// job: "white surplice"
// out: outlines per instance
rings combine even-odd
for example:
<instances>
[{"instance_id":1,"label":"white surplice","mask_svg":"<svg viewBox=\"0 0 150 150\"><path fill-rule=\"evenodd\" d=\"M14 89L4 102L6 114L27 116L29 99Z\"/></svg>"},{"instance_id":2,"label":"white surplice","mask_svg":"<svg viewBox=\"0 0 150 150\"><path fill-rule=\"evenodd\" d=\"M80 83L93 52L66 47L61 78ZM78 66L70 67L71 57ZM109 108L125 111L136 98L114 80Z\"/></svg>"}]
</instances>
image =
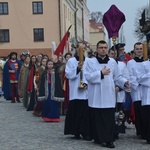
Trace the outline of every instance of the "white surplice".
<instances>
[{"instance_id":1,"label":"white surplice","mask_svg":"<svg viewBox=\"0 0 150 150\"><path fill-rule=\"evenodd\" d=\"M138 81L138 77L142 72L142 68L141 70L142 64L142 62L137 62L133 59L127 62L127 68L129 72L130 81L131 87L131 94L132 100L133 102L138 101L142 100L141 99L142 94L141 91L142 93L142 88L139 83Z\"/></svg>"},{"instance_id":2,"label":"white surplice","mask_svg":"<svg viewBox=\"0 0 150 150\"><path fill-rule=\"evenodd\" d=\"M125 63L121 61L118 61L118 67L122 76L126 79L129 80L129 72ZM118 92L117 93L117 102L121 103L125 102L125 90L124 89Z\"/></svg>"},{"instance_id":3,"label":"white surplice","mask_svg":"<svg viewBox=\"0 0 150 150\"><path fill-rule=\"evenodd\" d=\"M142 106L146 105L150 105L150 62L149 60L142 63L142 69L141 67L142 72L143 73L139 74L139 76L138 80L141 85L142 89Z\"/></svg>"},{"instance_id":4,"label":"white surplice","mask_svg":"<svg viewBox=\"0 0 150 150\"><path fill-rule=\"evenodd\" d=\"M110 59L107 64L100 64L96 58L92 58L87 61L85 76L88 82L88 103L89 107L96 108L115 108L116 103L115 84L122 88L124 88L124 84L127 80L121 76L121 75L119 71L118 66L115 60L111 58L108 59ZM101 71L106 65L106 68L110 69L110 74L108 75L104 75L104 77L105 78L101 79Z\"/></svg>"},{"instance_id":5,"label":"white surplice","mask_svg":"<svg viewBox=\"0 0 150 150\"><path fill-rule=\"evenodd\" d=\"M78 88L80 83L80 73L81 73L80 71L77 75L77 68L79 61L77 61L75 57L73 57L69 59L66 65L65 71L66 75L66 76L69 80L69 100L73 100L77 99L80 100L84 100L88 99L87 89L80 89ZM87 85L87 82L84 75L86 63L89 58L85 58L85 60L83 66L82 73L83 83L86 83Z\"/></svg>"}]
</instances>

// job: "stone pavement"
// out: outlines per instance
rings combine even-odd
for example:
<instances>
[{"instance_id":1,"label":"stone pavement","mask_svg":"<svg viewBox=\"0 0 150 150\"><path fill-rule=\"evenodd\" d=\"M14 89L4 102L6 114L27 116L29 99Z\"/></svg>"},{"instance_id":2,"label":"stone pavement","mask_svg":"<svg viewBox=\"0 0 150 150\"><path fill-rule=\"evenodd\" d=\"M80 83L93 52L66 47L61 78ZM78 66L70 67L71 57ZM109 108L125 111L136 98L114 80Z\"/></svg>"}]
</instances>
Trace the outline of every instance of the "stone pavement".
<instances>
[{"instance_id":1,"label":"stone pavement","mask_svg":"<svg viewBox=\"0 0 150 150\"><path fill-rule=\"evenodd\" d=\"M31 112L27 112L25 108L22 105L22 103L11 103L1 98L0 101L0 150L104 150L108 149L94 143L95 142L90 142L82 140L76 140L72 139L72 136L67 136L63 135L64 123L65 116L61 116L61 122L59 123L48 123L44 122L41 118L33 116ZM135 135L135 130L133 125L127 125L127 127L126 134L121 134L119 140L118 139L115 143L115 147L116 146L115 150L150 150L150 145L149 145L143 140L138 139Z\"/></svg>"}]
</instances>

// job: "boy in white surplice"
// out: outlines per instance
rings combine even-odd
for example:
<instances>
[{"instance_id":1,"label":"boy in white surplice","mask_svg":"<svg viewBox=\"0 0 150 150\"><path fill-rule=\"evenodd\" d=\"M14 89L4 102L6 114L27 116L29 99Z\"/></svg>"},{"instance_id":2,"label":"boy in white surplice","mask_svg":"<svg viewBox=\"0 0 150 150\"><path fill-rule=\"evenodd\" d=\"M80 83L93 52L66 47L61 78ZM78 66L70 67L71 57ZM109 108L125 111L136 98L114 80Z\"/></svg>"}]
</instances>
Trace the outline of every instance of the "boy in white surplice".
<instances>
[{"instance_id":1,"label":"boy in white surplice","mask_svg":"<svg viewBox=\"0 0 150 150\"><path fill-rule=\"evenodd\" d=\"M80 139L81 137L80 138L81 134L83 138L85 140L92 140L90 139L89 130L89 114L88 103L88 99L87 82L84 75L86 63L89 58L85 58L84 56L84 61L82 62L79 61L79 51L78 53L79 48L77 48L77 51L74 57L70 58L67 62L65 70L66 76L69 80L69 104L68 109L65 120L65 125L64 134L66 135L70 134L75 136L73 137L76 139ZM82 75L83 87L84 88L79 88L81 77Z\"/></svg>"},{"instance_id":2,"label":"boy in white surplice","mask_svg":"<svg viewBox=\"0 0 150 150\"><path fill-rule=\"evenodd\" d=\"M143 62L142 61L140 73L138 71L137 73L138 77L137 78L138 83L141 85L141 113L142 119L141 117L142 122L141 133L142 139L145 139L149 145L150 143L150 60L148 60Z\"/></svg>"},{"instance_id":3,"label":"boy in white surplice","mask_svg":"<svg viewBox=\"0 0 150 150\"><path fill-rule=\"evenodd\" d=\"M129 72L131 87L131 95L133 103L135 116L135 120L136 134L138 136L144 136L140 134L142 134L142 113L141 111L142 89L141 85L139 84L137 80L138 74L141 74L142 72L141 68L143 60L143 46L141 42L138 42L134 44L134 49L135 57L131 60L127 62L127 68Z\"/></svg>"}]
</instances>

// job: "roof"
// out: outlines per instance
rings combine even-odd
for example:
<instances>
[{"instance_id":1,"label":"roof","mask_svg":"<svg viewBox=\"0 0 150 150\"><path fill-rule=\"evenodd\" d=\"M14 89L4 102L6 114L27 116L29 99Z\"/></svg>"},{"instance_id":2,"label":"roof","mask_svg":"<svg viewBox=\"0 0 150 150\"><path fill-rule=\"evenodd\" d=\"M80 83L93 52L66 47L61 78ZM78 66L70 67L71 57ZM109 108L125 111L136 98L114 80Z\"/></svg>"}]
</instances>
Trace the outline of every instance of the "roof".
<instances>
[{"instance_id":1,"label":"roof","mask_svg":"<svg viewBox=\"0 0 150 150\"><path fill-rule=\"evenodd\" d=\"M91 28L96 29L98 29L100 31L104 31L104 27L102 23L98 22L98 23L94 21L96 20L90 20L90 24Z\"/></svg>"}]
</instances>

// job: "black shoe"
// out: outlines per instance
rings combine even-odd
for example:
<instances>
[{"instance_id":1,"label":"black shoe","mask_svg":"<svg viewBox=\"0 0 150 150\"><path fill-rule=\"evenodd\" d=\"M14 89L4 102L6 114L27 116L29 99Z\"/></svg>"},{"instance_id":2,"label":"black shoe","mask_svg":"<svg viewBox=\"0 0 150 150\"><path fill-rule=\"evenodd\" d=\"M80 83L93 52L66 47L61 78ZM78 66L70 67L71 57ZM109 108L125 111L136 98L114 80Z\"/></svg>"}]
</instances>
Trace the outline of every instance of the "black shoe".
<instances>
[{"instance_id":1,"label":"black shoe","mask_svg":"<svg viewBox=\"0 0 150 150\"><path fill-rule=\"evenodd\" d=\"M109 148L115 148L115 144L114 146L113 142L106 142L106 147Z\"/></svg>"},{"instance_id":2,"label":"black shoe","mask_svg":"<svg viewBox=\"0 0 150 150\"><path fill-rule=\"evenodd\" d=\"M150 140L147 140L147 143L150 144Z\"/></svg>"},{"instance_id":3,"label":"black shoe","mask_svg":"<svg viewBox=\"0 0 150 150\"><path fill-rule=\"evenodd\" d=\"M114 141L117 139L119 139L119 135L117 134L115 135L114 136Z\"/></svg>"},{"instance_id":4,"label":"black shoe","mask_svg":"<svg viewBox=\"0 0 150 150\"><path fill-rule=\"evenodd\" d=\"M139 132L137 132L136 135L139 136L142 134Z\"/></svg>"},{"instance_id":5,"label":"black shoe","mask_svg":"<svg viewBox=\"0 0 150 150\"><path fill-rule=\"evenodd\" d=\"M18 100L16 101L19 103L22 101Z\"/></svg>"},{"instance_id":6,"label":"black shoe","mask_svg":"<svg viewBox=\"0 0 150 150\"><path fill-rule=\"evenodd\" d=\"M93 139L89 136L83 136L83 140L90 141Z\"/></svg>"},{"instance_id":7,"label":"black shoe","mask_svg":"<svg viewBox=\"0 0 150 150\"><path fill-rule=\"evenodd\" d=\"M74 139L81 139L80 135L76 135L75 134Z\"/></svg>"},{"instance_id":8,"label":"black shoe","mask_svg":"<svg viewBox=\"0 0 150 150\"><path fill-rule=\"evenodd\" d=\"M146 140L146 136L141 136L142 141L143 140Z\"/></svg>"}]
</instances>

